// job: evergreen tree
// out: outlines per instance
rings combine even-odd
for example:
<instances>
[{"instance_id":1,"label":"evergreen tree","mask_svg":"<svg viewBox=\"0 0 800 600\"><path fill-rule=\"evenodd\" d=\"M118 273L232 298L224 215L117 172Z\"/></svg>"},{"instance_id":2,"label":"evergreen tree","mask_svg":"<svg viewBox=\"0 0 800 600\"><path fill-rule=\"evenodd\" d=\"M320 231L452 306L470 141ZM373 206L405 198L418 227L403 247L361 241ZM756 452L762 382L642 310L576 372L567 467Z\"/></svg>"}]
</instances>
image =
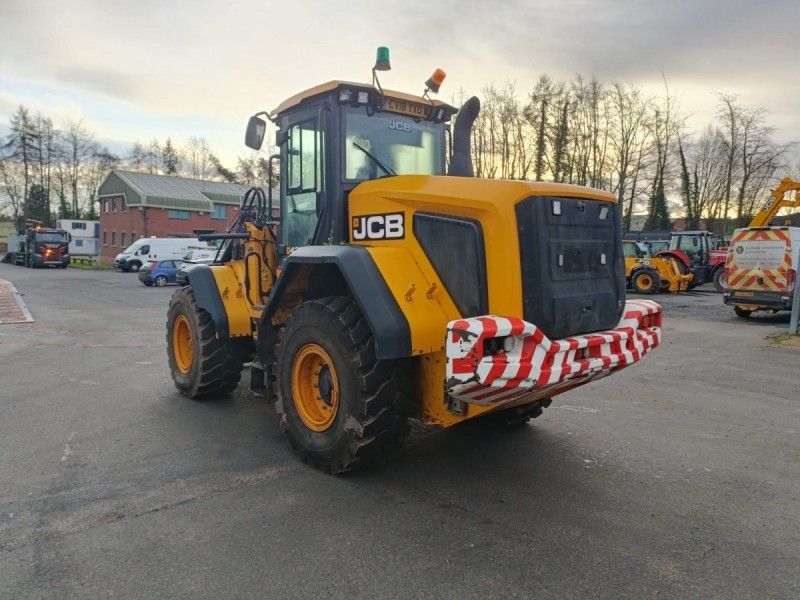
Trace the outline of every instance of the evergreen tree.
<instances>
[{"instance_id":1,"label":"evergreen tree","mask_svg":"<svg viewBox=\"0 0 800 600\"><path fill-rule=\"evenodd\" d=\"M33 219L41 222L48 226L52 226L53 224L46 190L39 183L34 183L30 186L27 199L26 200L24 212L26 219Z\"/></svg>"},{"instance_id":2,"label":"evergreen tree","mask_svg":"<svg viewBox=\"0 0 800 600\"><path fill-rule=\"evenodd\" d=\"M33 168L37 161L36 154L38 145L34 123L28 110L20 105L17 110L11 117L9 126L10 132L3 148L7 151L7 155L21 164L24 181L23 198L27 199L33 177Z\"/></svg>"},{"instance_id":3,"label":"evergreen tree","mask_svg":"<svg viewBox=\"0 0 800 600\"><path fill-rule=\"evenodd\" d=\"M171 139L167 138L166 142L162 150L162 161L164 173L168 175L173 175L177 174L180 161L180 158L177 151L172 144Z\"/></svg>"},{"instance_id":4,"label":"evergreen tree","mask_svg":"<svg viewBox=\"0 0 800 600\"><path fill-rule=\"evenodd\" d=\"M66 202L66 198L63 194L59 196L58 211L58 219L67 219L72 217L71 212Z\"/></svg>"},{"instance_id":5,"label":"evergreen tree","mask_svg":"<svg viewBox=\"0 0 800 600\"><path fill-rule=\"evenodd\" d=\"M643 231L663 231L671 229L671 224L664 188L664 184L663 179L658 179L655 183L653 192L651 196L649 205L648 216L643 227Z\"/></svg>"},{"instance_id":6,"label":"evergreen tree","mask_svg":"<svg viewBox=\"0 0 800 600\"><path fill-rule=\"evenodd\" d=\"M218 177L229 183L237 183L237 174L225 167L215 155L211 154L209 160Z\"/></svg>"}]
</instances>

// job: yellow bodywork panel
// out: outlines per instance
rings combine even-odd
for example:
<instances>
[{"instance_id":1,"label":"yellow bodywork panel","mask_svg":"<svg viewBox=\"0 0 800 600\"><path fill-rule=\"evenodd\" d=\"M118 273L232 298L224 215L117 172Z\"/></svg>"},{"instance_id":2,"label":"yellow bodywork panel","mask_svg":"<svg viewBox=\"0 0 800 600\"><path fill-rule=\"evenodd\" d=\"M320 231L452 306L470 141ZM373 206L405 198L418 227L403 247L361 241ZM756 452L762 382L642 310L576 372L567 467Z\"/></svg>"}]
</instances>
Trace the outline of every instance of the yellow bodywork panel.
<instances>
[{"instance_id":1,"label":"yellow bodywork panel","mask_svg":"<svg viewBox=\"0 0 800 600\"><path fill-rule=\"evenodd\" d=\"M516 204L532 196L555 197L571 197L613 203L616 198L610 193L573 185L439 176L398 176L360 183L349 195L350 244L366 246L409 324L413 355L418 356L418 389L421 417L427 423L448 426L465 419L447 410L444 395L445 361L444 348L447 322L462 317L413 232L413 216L418 212L450 217L470 219L479 223L482 231L486 265L488 314L523 317L520 250L515 209ZM403 235L374 240L355 240L356 233L363 224L362 217L403 213ZM468 418L495 408L469 406Z\"/></svg>"},{"instance_id":2,"label":"yellow bodywork panel","mask_svg":"<svg viewBox=\"0 0 800 600\"><path fill-rule=\"evenodd\" d=\"M408 321L411 335L412 351L413 355L426 354L440 350L444 347L445 332L441 324L458 317L458 312L435 273L431 268L416 261L408 248L390 247L371 247L368 251Z\"/></svg>"},{"instance_id":3,"label":"yellow bodywork panel","mask_svg":"<svg viewBox=\"0 0 800 600\"><path fill-rule=\"evenodd\" d=\"M444 397L445 367L446 358L444 349L436 352L422 356L418 362L416 389L419 402L420 413L417 418L429 425L448 427L464 421L466 417L455 414L448 409ZM472 405L468 409L467 417L472 418L481 414L490 412L497 407ZM444 332L440 337L444 340Z\"/></svg>"},{"instance_id":4,"label":"yellow bodywork panel","mask_svg":"<svg viewBox=\"0 0 800 600\"><path fill-rule=\"evenodd\" d=\"M216 282L227 316L230 337L252 336L253 332L250 306L245 296L244 275L244 265L242 261L233 261L223 265L212 265L211 270Z\"/></svg>"},{"instance_id":5,"label":"yellow bodywork panel","mask_svg":"<svg viewBox=\"0 0 800 600\"><path fill-rule=\"evenodd\" d=\"M655 257L650 257L643 259L625 256L625 274L629 280L634 271L642 267L648 267L657 271L662 283L662 287L661 291L673 293L682 292L688 290L689 284L693 278L693 274L681 274L680 270L674 258Z\"/></svg>"},{"instance_id":6,"label":"yellow bodywork panel","mask_svg":"<svg viewBox=\"0 0 800 600\"><path fill-rule=\"evenodd\" d=\"M445 317L441 323L441 348L444 341L444 328L447 321L461 317L433 269L424 251L414 237L412 227L414 213L421 212L472 219L480 223L482 229L486 262L488 306L490 314L522 317L521 271L515 209L517 203L531 196L577 197L614 203L615 198L611 193L572 185L443 176L399 176L363 182L350 193L348 204L351 223L350 242L355 245L369 246L373 249L402 248L408 251L428 281L437 284L438 303L443 307ZM399 239L365 240L361 241L353 239L353 220L360 216L395 213L404 213L404 237ZM391 287L394 297L409 320L413 340L415 324L415 313L405 311L412 306L403 298L413 282L410 278L403 283L392 270L380 267L384 277L392 277L398 281ZM416 289L415 294L427 291Z\"/></svg>"}]
</instances>

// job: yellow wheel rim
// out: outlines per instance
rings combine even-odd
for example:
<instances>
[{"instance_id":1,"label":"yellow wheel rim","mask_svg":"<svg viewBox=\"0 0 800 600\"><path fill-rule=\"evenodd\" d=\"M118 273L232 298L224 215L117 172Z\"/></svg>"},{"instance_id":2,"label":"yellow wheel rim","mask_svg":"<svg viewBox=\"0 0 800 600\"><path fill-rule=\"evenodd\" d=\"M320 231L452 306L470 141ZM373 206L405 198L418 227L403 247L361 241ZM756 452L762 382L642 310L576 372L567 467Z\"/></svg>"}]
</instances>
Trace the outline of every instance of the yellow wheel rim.
<instances>
[{"instance_id":1,"label":"yellow wheel rim","mask_svg":"<svg viewBox=\"0 0 800 600\"><path fill-rule=\"evenodd\" d=\"M306 426L313 431L320 432L327 430L335 419L339 405L339 387L338 380L333 362L329 355L321 346L314 343L303 346L295 357L292 368L292 393L295 406L301 419Z\"/></svg>"},{"instance_id":2,"label":"yellow wheel rim","mask_svg":"<svg viewBox=\"0 0 800 600\"><path fill-rule=\"evenodd\" d=\"M642 275L639 279L640 285L642 288L649 289L652 285L652 280L650 276L648 275Z\"/></svg>"},{"instance_id":3,"label":"yellow wheel rim","mask_svg":"<svg viewBox=\"0 0 800 600\"><path fill-rule=\"evenodd\" d=\"M187 374L191 370L193 361L193 344L191 334L191 328L188 320L185 315L181 314L175 318L172 331L173 353L177 367L183 374Z\"/></svg>"}]
</instances>

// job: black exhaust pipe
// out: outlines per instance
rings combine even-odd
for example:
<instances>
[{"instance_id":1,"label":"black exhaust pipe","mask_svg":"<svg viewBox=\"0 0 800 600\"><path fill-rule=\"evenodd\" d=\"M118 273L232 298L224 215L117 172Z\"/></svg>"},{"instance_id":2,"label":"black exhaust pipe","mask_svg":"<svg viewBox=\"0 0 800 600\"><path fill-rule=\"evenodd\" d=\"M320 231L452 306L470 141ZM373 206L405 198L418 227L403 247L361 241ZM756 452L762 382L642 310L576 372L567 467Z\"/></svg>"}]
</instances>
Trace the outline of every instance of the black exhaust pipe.
<instances>
[{"instance_id":1,"label":"black exhaust pipe","mask_svg":"<svg viewBox=\"0 0 800 600\"><path fill-rule=\"evenodd\" d=\"M473 96L464 103L457 115L453 130L453 153L448 174L452 176L475 177L471 157L471 133L473 124L480 111L480 102L478 98Z\"/></svg>"}]
</instances>

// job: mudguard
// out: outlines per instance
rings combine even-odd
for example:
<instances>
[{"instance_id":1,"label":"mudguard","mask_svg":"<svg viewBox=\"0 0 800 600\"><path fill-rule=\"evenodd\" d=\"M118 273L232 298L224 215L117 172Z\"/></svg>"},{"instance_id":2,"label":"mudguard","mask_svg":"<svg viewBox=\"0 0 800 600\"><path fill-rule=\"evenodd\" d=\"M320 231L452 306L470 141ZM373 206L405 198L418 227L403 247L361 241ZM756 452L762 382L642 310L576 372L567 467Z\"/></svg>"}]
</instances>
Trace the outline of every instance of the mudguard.
<instances>
[{"instance_id":1,"label":"mudguard","mask_svg":"<svg viewBox=\"0 0 800 600\"><path fill-rule=\"evenodd\" d=\"M316 265L330 265L335 266L362 312L373 333L377 359L393 359L411 356L411 336L409 324L376 265L366 248L355 246L309 246L297 249L288 256L283 264L281 273L259 321L259 331L264 331L265 326L269 327L273 316L280 306L287 290L304 272ZM304 300L311 299L304 294Z\"/></svg>"},{"instance_id":2,"label":"mudguard","mask_svg":"<svg viewBox=\"0 0 800 600\"><path fill-rule=\"evenodd\" d=\"M691 260L687 254L681 250L662 250L656 254L656 257L667 258L672 258L679 261L686 266L687 269L691 268L692 264Z\"/></svg>"},{"instance_id":3,"label":"mudguard","mask_svg":"<svg viewBox=\"0 0 800 600\"><path fill-rule=\"evenodd\" d=\"M197 264L187 269L187 277L192 288L198 307L207 311L212 316L218 336L223 339L229 337L229 326L228 319L216 280L209 265Z\"/></svg>"}]
</instances>

